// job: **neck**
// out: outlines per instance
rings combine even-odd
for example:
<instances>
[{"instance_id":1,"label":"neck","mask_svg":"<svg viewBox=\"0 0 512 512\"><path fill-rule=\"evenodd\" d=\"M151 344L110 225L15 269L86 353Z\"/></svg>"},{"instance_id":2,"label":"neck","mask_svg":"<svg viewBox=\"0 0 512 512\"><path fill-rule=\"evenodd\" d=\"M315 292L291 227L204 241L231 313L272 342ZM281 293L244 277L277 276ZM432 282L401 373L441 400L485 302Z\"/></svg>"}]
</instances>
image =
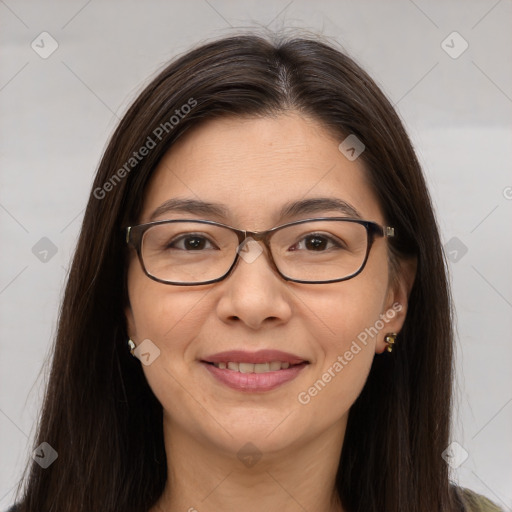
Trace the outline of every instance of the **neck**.
<instances>
[{"instance_id":1,"label":"neck","mask_svg":"<svg viewBox=\"0 0 512 512\"><path fill-rule=\"evenodd\" d=\"M168 479L162 496L150 512L217 512L221 510L243 510L247 512L303 512L307 510L319 510L331 512L343 512L335 485L335 478L340 458L346 424L346 417L313 439L304 440L278 450L259 451L254 445L247 445L245 450L230 450L200 442L189 432L181 429L164 417L164 437L167 457ZM241 446L245 443L232 443Z\"/></svg>"}]
</instances>

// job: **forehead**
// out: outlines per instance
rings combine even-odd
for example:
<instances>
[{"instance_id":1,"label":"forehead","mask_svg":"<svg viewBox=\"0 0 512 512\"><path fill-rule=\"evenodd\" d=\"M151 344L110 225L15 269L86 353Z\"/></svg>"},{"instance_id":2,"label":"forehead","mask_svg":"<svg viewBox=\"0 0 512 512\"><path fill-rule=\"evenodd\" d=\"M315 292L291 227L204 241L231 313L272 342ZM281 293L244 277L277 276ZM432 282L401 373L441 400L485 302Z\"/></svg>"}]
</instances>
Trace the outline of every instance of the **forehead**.
<instances>
[{"instance_id":1,"label":"forehead","mask_svg":"<svg viewBox=\"0 0 512 512\"><path fill-rule=\"evenodd\" d=\"M234 225L243 225L245 229L264 229L274 226L283 210L283 205L302 200L323 197L340 199L356 209L364 219L382 221L379 205L367 179L367 172L361 159L350 161L337 149L344 137L339 138L317 121L292 112L273 117L226 117L209 120L197 126L178 140L163 157L154 172L145 193L141 222L147 222L156 208L172 198L217 203L225 206L215 219ZM198 217L206 217L198 210ZM175 214L158 217L171 218Z\"/></svg>"}]
</instances>

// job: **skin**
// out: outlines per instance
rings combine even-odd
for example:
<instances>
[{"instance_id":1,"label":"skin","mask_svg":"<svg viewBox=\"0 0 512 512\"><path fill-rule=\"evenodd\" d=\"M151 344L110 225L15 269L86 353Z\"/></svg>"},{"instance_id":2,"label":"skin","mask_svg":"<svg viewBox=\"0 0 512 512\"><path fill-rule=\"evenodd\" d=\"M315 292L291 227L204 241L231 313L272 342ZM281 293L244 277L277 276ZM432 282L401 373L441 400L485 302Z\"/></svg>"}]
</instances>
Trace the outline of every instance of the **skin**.
<instances>
[{"instance_id":1,"label":"skin","mask_svg":"<svg viewBox=\"0 0 512 512\"><path fill-rule=\"evenodd\" d=\"M334 486L349 410L364 386L374 357L393 357L385 351L384 335L401 330L407 309L407 300L414 276L414 269L404 264L395 281L390 279L386 238L376 238L363 273L347 281L328 284L301 284L284 281L270 266L265 251L250 264L241 259L232 274L223 281L208 285L184 287L161 284L146 277L133 251L128 274L130 306L125 310L129 332L136 345L148 337L160 349L160 356L143 369L149 384L165 410L163 425L169 477L163 495L150 512L241 510L247 511L290 512L309 510L342 511ZM337 197L353 205L364 219L386 225L382 211L369 185L361 158L351 162L337 149L340 141L316 121L290 111L273 118L225 118L207 121L179 139L159 163L146 191L140 223L148 222L152 212L167 199L177 197L224 203L230 210L229 218L210 218L238 228L260 231L282 224L275 214L285 202L316 197ZM219 384L199 362L205 356L229 349L257 350L271 347L299 355L311 363L293 380L270 392L244 393ZM397 302L403 307L358 353L306 406L298 402L298 394L309 389L366 328L371 326ZM246 468L236 453L250 441L262 456L256 464ZM311 217L340 216L340 212L327 210L317 214L293 218L285 222ZM175 213L156 218L206 218L199 214Z\"/></svg>"}]
</instances>

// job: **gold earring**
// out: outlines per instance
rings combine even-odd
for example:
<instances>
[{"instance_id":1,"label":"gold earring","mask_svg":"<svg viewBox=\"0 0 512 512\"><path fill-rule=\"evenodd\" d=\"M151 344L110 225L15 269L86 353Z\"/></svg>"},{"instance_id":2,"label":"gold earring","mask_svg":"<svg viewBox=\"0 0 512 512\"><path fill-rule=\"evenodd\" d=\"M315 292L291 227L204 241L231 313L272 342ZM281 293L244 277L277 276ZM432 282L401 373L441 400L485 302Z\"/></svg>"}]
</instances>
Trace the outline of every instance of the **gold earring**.
<instances>
[{"instance_id":1,"label":"gold earring","mask_svg":"<svg viewBox=\"0 0 512 512\"><path fill-rule=\"evenodd\" d=\"M392 352L393 348L397 335L397 333L388 333L385 337L384 341L385 341L387 345L386 349L388 352Z\"/></svg>"},{"instance_id":2,"label":"gold earring","mask_svg":"<svg viewBox=\"0 0 512 512\"><path fill-rule=\"evenodd\" d=\"M134 357L134 351L136 347L134 342L130 339L129 338L128 342L127 342L130 348L130 352Z\"/></svg>"}]
</instances>

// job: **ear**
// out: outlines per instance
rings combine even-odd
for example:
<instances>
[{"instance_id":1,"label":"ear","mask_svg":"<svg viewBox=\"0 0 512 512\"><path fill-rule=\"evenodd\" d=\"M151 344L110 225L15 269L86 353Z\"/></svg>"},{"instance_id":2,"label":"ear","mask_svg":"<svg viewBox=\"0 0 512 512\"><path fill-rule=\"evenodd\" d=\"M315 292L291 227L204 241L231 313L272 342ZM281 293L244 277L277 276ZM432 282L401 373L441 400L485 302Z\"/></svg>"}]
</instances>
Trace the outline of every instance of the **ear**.
<instances>
[{"instance_id":1,"label":"ear","mask_svg":"<svg viewBox=\"0 0 512 512\"><path fill-rule=\"evenodd\" d=\"M394 271L394 275L390 276L390 279L381 317L384 323L384 328L380 331L376 345L376 353L381 354L387 347L385 340L386 335L390 333L399 333L403 326L407 314L409 297L415 280L417 268L417 258L402 259L398 262L397 267Z\"/></svg>"},{"instance_id":2,"label":"ear","mask_svg":"<svg viewBox=\"0 0 512 512\"><path fill-rule=\"evenodd\" d=\"M127 332L130 339L133 339L134 335L136 338L135 322L133 312L131 307L130 304L127 304L124 309L126 321Z\"/></svg>"}]
</instances>

